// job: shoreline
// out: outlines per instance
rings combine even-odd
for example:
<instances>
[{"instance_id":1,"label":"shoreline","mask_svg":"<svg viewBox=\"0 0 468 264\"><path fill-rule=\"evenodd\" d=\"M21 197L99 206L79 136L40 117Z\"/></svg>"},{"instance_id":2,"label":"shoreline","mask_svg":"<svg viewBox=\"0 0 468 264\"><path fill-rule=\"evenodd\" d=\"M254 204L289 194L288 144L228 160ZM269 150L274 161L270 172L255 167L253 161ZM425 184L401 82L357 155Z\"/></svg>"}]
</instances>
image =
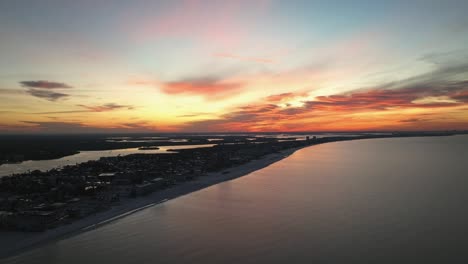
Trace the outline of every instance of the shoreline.
<instances>
[{"instance_id":1,"label":"shoreline","mask_svg":"<svg viewBox=\"0 0 468 264\"><path fill-rule=\"evenodd\" d=\"M158 205L176 198L214 185L222 182L232 180L249 174L255 171L262 169L287 157L301 148L315 146L309 145L283 150L277 153L271 153L256 160L252 160L244 164L234 167L225 169L215 172L211 172L199 177L194 180L185 182L177 185L136 198L125 198L107 210L91 215L68 224L56 227L56 228L37 233L22 232L16 231L0 231L0 260L10 257L35 248L41 245L60 240L85 232L95 229L147 208Z\"/></svg>"},{"instance_id":2,"label":"shoreline","mask_svg":"<svg viewBox=\"0 0 468 264\"><path fill-rule=\"evenodd\" d=\"M125 198L116 204L112 205L110 209L87 216L74 222L41 232L35 233L15 231L0 231L0 260L5 259L38 247L45 244L64 239L95 229L147 208L158 205L171 200L211 186L247 175L255 171L262 169L291 155L300 149L328 143L372 139L405 138L408 136L400 136L386 137L381 137L351 138L324 142L287 149L274 153L268 154L260 158L235 167L227 168L214 172L207 173L191 181L186 182L136 198ZM452 136L451 133L446 135L429 135L437 137Z\"/></svg>"}]
</instances>

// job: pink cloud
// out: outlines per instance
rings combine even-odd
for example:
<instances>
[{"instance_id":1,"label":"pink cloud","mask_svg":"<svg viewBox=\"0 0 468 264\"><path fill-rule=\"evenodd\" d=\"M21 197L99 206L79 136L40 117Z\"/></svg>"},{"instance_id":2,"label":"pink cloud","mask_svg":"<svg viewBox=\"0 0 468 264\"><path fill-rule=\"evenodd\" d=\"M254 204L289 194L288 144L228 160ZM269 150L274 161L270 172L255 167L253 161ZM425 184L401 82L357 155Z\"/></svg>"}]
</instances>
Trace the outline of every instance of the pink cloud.
<instances>
[{"instance_id":1,"label":"pink cloud","mask_svg":"<svg viewBox=\"0 0 468 264\"><path fill-rule=\"evenodd\" d=\"M162 88L162 91L167 94L178 94L197 95L202 96L210 100L218 99L222 99L233 95L239 92L243 87L243 83L235 82L229 82L212 78L200 78L198 79L187 79L179 81L169 82L165 83Z\"/></svg>"},{"instance_id":2,"label":"pink cloud","mask_svg":"<svg viewBox=\"0 0 468 264\"><path fill-rule=\"evenodd\" d=\"M259 57L255 57L241 56L229 53L215 53L213 56L215 57L233 59L245 61L249 61L261 63L275 63L275 60L267 58Z\"/></svg>"},{"instance_id":3,"label":"pink cloud","mask_svg":"<svg viewBox=\"0 0 468 264\"><path fill-rule=\"evenodd\" d=\"M247 28L243 26L239 19L247 9L261 14L268 6L269 0L253 1L246 0L211 2L208 5L205 1L197 0L184 0L178 5L173 5L156 16L152 17L148 16L143 18L138 24L132 24L131 28L132 34L139 41L145 41L168 37L187 38L195 39L202 42L207 45L212 45L218 48L224 48L229 49L238 46L248 35Z\"/></svg>"}]
</instances>

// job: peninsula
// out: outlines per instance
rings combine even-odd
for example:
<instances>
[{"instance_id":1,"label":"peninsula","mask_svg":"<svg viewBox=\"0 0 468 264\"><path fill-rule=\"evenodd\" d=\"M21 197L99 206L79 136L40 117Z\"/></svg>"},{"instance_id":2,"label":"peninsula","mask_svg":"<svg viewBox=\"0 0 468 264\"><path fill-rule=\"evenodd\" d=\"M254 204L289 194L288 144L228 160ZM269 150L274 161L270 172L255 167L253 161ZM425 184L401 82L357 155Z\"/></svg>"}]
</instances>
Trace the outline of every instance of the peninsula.
<instances>
[{"instance_id":1,"label":"peninsula","mask_svg":"<svg viewBox=\"0 0 468 264\"><path fill-rule=\"evenodd\" d=\"M49 240L94 228L146 207L228 180L242 176L267 166L288 156L300 148L330 142L364 139L402 137L439 136L450 136L453 132L427 132L419 133L364 134L351 136L308 137L303 140L287 139L277 139L258 142L245 141L237 143L221 144L208 148L186 149L167 154L136 154L124 156L109 157L44 172L37 171L0 178L0 228L3 229L0 244L1 248L0 257L2 257Z\"/></svg>"}]
</instances>

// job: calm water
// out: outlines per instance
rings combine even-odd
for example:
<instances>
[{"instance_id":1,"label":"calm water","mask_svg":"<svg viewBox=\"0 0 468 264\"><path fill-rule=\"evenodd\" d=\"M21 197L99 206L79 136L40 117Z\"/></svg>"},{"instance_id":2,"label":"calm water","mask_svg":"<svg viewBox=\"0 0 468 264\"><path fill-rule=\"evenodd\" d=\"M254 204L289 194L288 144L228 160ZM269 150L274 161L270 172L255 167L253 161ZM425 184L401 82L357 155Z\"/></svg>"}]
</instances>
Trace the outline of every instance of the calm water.
<instances>
[{"instance_id":1,"label":"calm water","mask_svg":"<svg viewBox=\"0 0 468 264\"><path fill-rule=\"evenodd\" d=\"M44 160L30 160L15 164L4 164L0 165L0 177L10 175L14 173L24 173L28 171L38 170L45 171L55 168L63 167L63 166L86 162L92 160L98 160L102 157L114 157L119 155L142 154L153 154L157 153L161 154L168 153L172 153L168 150L188 149L214 146L216 144L205 144L201 145L190 145L168 146L158 146L160 149L152 149L140 150L137 148L129 148L109 150L87 151L81 151L77 154L63 157L58 159Z\"/></svg>"},{"instance_id":2,"label":"calm water","mask_svg":"<svg viewBox=\"0 0 468 264\"><path fill-rule=\"evenodd\" d=\"M468 263L468 136L450 137L364 140L325 144L301 150L281 161L247 176L219 184L139 212L98 229L35 249L5 261L5 263L293 263L453 263Z\"/></svg>"}]
</instances>

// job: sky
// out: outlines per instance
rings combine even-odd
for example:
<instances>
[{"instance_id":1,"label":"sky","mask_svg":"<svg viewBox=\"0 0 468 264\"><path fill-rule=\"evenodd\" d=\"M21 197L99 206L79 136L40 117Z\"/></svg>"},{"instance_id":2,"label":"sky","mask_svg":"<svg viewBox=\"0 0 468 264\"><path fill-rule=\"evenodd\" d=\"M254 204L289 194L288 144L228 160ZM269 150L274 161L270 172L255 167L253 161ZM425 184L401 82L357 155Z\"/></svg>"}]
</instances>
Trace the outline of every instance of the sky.
<instances>
[{"instance_id":1,"label":"sky","mask_svg":"<svg viewBox=\"0 0 468 264\"><path fill-rule=\"evenodd\" d=\"M468 130L468 1L398 0L391 1L235 0L152 0L79 0L5 0L0 2L0 133L177 132L336 131Z\"/></svg>"}]
</instances>

